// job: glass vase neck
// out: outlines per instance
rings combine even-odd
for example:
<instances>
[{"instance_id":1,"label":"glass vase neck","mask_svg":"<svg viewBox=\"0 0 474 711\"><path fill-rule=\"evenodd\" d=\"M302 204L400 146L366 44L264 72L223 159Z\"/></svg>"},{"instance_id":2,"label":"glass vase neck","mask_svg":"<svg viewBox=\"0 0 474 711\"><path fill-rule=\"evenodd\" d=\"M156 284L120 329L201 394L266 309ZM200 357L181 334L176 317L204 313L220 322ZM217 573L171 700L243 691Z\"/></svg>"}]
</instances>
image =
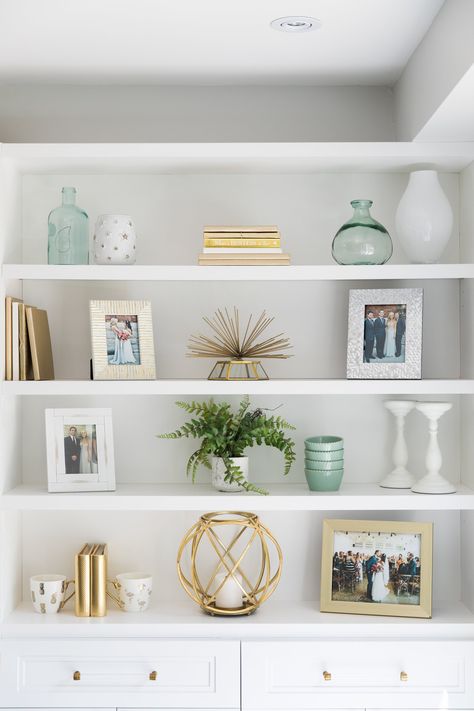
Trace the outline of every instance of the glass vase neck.
<instances>
[{"instance_id":1,"label":"glass vase neck","mask_svg":"<svg viewBox=\"0 0 474 711\"><path fill-rule=\"evenodd\" d=\"M350 202L354 210L354 216L361 216L370 217L370 209L373 204L373 200L354 200Z\"/></svg>"},{"instance_id":2,"label":"glass vase neck","mask_svg":"<svg viewBox=\"0 0 474 711\"><path fill-rule=\"evenodd\" d=\"M76 200L76 189L73 187L62 187L62 205L74 205Z\"/></svg>"}]
</instances>

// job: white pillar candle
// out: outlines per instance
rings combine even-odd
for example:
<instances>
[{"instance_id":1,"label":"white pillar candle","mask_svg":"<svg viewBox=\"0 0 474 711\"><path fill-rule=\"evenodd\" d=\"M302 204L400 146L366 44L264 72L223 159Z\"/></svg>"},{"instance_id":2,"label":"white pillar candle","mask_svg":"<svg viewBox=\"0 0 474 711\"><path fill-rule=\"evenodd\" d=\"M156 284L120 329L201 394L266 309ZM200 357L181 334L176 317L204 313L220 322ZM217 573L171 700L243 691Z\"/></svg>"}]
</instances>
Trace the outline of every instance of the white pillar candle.
<instances>
[{"instance_id":1,"label":"white pillar candle","mask_svg":"<svg viewBox=\"0 0 474 711\"><path fill-rule=\"evenodd\" d=\"M226 573L216 574L215 580L218 589L227 577L226 581L222 586L216 595L216 607L222 609L235 609L243 607L243 594L242 589L238 584L237 580L242 584L242 576L235 572L233 577Z\"/></svg>"}]
</instances>

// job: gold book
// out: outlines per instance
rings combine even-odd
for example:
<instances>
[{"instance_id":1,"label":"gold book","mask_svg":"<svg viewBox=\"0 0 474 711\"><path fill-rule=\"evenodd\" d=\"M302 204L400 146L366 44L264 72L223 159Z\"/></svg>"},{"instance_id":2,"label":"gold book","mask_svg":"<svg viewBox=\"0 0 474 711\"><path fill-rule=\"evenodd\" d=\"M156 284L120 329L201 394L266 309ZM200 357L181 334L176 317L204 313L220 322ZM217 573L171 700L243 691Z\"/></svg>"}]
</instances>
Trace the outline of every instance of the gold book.
<instances>
[{"instance_id":1,"label":"gold book","mask_svg":"<svg viewBox=\"0 0 474 711\"><path fill-rule=\"evenodd\" d=\"M90 607L90 615L93 617L102 617L107 615L107 544L96 544L91 553L91 584Z\"/></svg>"},{"instance_id":2,"label":"gold book","mask_svg":"<svg viewBox=\"0 0 474 711\"><path fill-rule=\"evenodd\" d=\"M54 380L54 369L49 326L47 314L45 310L27 306L26 309L27 323L33 370L34 380Z\"/></svg>"},{"instance_id":3,"label":"gold book","mask_svg":"<svg viewBox=\"0 0 474 711\"><path fill-rule=\"evenodd\" d=\"M209 233L222 233L227 236L231 236L233 235L228 233L254 233L258 234L275 233L277 234L274 236L279 236L279 231L277 225L253 226L242 226L238 225L236 226L208 225L204 227L204 234Z\"/></svg>"},{"instance_id":4,"label":"gold book","mask_svg":"<svg viewBox=\"0 0 474 711\"><path fill-rule=\"evenodd\" d=\"M20 380L33 380L33 375L30 346L28 336L26 313L26 305L21 302L18 308L19 322L19 358Z\"/></svg>"},{"instance_id":5,"label":"gold book","mask_svg":"<svg viewBox=\"0 0 474 711\"><path fill-rule=\"evenodd\" d=\"M12 306L13 302L17 302L22 303L20 299L14 297L6 296L5 299L5 380L12 380L13 376L13 353L12 330Z\"/></svg>"},{"instance_id":6,"label":"gold book","mask_svg":"<svg viewBox=\"0 0 474 711\"><path fill-rule=\"evenodd\" d=\"M89 617L91 613L91 553L94 545L89 544L85 544L79 553L75 557L75 615L79 617Z\"/></svg>"},{"instance_id":7,"label":"gold book","mask_svg":"<svg viewBox=\"0 0 474 711\"><path fill-rule=\"evenodd\" d=\"M200 254L198 260L198 264L205 266L281 266L290 264L290 255L286 254L282 255L275 254L269 255L255 255L249 254L235 255L220 255ZM258 258L263 256L263 259Z\"/></svg>"},{"instance_id":8,"label":"gold book","mask_svg":"<svg viewBox=\"0 0 474 711\"><path fill-rule=\"evenodd\" d=\"M210 237L205 234L204 239L204 247L232 247L237 249L242 248L280 248L280 238L278 237L273 238L269 237L248 237L244 235L240 237Z\"/></svg>"}]
</instances>

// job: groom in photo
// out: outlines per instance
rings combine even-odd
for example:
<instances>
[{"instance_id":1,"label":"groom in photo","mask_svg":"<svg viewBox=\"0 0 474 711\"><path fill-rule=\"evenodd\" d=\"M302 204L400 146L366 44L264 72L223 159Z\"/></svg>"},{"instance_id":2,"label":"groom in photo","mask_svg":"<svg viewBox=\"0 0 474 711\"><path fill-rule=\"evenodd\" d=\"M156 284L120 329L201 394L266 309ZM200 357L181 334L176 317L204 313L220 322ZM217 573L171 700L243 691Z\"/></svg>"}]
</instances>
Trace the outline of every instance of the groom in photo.
<instances>
[{"instance_id":1,"label":"groom in photo","mask_svg":"<svg viewBox=\"0 0 474 711\"><path fill-rule=\"evenodd\" d=\"M66 474L75 474L79 473L80 465L80 454L81 448L79 439L77 436L77 431L76 427L72 426L69 429L69 434L64 439L65 464Z\"/></svg>"},{"instance_id":2,"label":"groom in photo","mask_svg":"<svg viewBox=\"0 0 474 711\"><path fill-rule=\"evenodd\" d=\"M372 570L373 566L379 562L380 555L380 551L376 550L372 556L367 560L366 564L367 582L368 580L367 587L367 598L372 602L372 594L373 578L374 574Z\"/></svg>"},{"instance_id":3,"label":"groom in photo","mask_svg":"<svg viewBox=\"0 0 474 711\"><path fill-rule=\"evenodd\" d=\"M384 356L384 350L386 334L386 320L384 316L384 312L385 311L381 310L378 312L378 316L375 320L374 324L376 347L377 358L382 359Z\"/></svg>"},{"instance_id":4,"label":"groom in photo","mask_svg":"<svg viewBox=\"0 0 474 711\"><path fill-rule=\"evenodd\" d=\"M369 311L365 320L364 325L364 362L369 363L373 356L373 352L375 340L375 336L374 313L371 311Z\"/></svg>"}]
</instances>

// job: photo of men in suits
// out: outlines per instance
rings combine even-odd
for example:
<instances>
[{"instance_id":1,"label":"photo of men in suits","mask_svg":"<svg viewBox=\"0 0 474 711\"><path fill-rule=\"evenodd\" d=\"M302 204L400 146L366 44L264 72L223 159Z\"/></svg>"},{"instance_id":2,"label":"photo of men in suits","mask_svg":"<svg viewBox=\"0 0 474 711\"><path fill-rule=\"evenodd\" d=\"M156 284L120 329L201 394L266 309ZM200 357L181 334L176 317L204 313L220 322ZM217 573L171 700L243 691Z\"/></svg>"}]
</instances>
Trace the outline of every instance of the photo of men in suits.
<instances>
[{"instance_id":1,"label":"photo of men in suits","mask_svg":"<svg viewBox=\"0 0 474 711\"><path fill-rule=\"evenodd\" d=\"M368 363L380 362L387 363L405 363L406 317L406 304L381 304L365 306L364 331L363 362Z\"/></svg>"},{"instance_id":2,"label":"photo of men in suits","mask_svg":"<svg viewBox=\"0 0 474 711\"><path fill-rule=\"evenodd\" d=\"M81 446L76 427L72 426L68 429L68 433L64 438L65 466L66 474L78 474L80 471L80 464Z\"/></svg>"}]
</instances>

